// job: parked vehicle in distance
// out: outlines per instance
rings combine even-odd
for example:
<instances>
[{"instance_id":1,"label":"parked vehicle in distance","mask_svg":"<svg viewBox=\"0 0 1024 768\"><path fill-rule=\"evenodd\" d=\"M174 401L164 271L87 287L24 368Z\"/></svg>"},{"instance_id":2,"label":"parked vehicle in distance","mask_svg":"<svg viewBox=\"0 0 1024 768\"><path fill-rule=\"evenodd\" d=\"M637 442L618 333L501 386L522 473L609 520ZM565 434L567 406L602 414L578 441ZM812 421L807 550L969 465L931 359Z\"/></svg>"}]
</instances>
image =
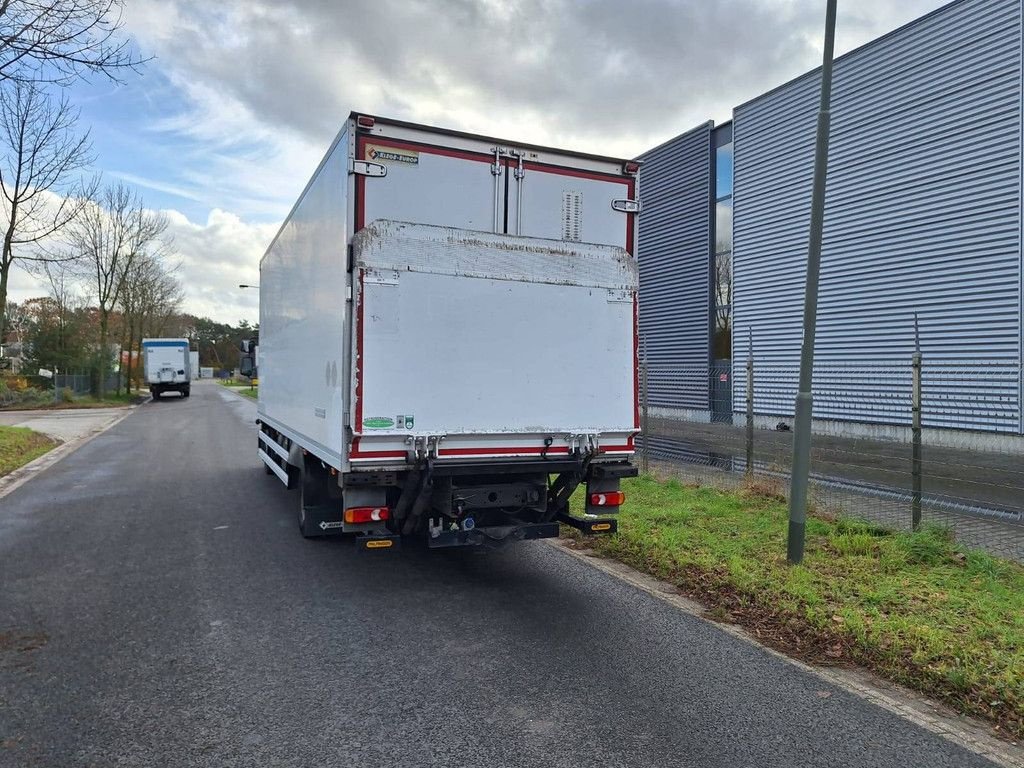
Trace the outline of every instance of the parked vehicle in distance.
<instances>
[{"instance_id":1,"label":"parked vehicle in distance","mask_svg":"<svg viewBox=\"0 0 1024 768\"><path fill-rule=\"evenodd\" d=\"M192 363L188 339L160 339L147 338L142 340L142 347L145 378L153 399L158 399L166 392L173 391L178 392L184 397L188 397L190 393Z\"/></svg>"},{"instance_id":2,"label":"parked vehicle in distance","mask_svg":"<svg viewBox=\"0 0 1024 768\"><path fill-rule=\"evenodd\" d=\"M260 371L258 457L285 485L299 489L298 526L305 537L350 532L365 549L393 548L403 535L424 534L432 547L483 545L558 536L561 522L589 534L614 532L623 495L619 480L637 474L630 461L639 424L637 388L637 265L632 253L638 208L635 162L509 142L352 113L261 261L259 340L254 363ZM586 485L585 516L570 515L568 499L581 483Z\"/></svg>"},{"instance_id":3,"label":"parked vehicle in distance","mask_svg":"<svg viewBox=\"0 0 1024 768\"><path fill-rule=\"evenodd\" d=\"M201 373L199 362L199 355L198 351L190 351L189 355L190 363L190 381L200 377Z\"/></svg>"},{"instance_id":4,"label":"parked vehicle in distance","mask_svg":"<svg viewBox=\"0 0 1024 768\"><path fill-rule=\"evenodd\" d=\"M213 378L214 374L214 369L211 367L201 367L199 370L199 378L204 379Z\"/></svg>"}]
</instances>

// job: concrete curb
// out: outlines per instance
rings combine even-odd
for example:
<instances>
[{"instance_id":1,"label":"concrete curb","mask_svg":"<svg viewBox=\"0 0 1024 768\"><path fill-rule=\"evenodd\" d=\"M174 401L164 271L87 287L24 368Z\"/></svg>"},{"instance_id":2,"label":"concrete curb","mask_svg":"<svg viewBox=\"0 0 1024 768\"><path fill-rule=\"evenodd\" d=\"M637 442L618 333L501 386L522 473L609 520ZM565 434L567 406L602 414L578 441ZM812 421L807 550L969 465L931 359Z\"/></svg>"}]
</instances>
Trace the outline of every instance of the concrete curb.
<instances>
[{"instance_id":1,"label":"concrete curb","mask_svg":"<svg viewBox=\"0 0 1024 768\"><path fill-rule=\"evenodd\" d=\"M1024 750L993 735L991 726L981 721L957 713L942 704L859 668L828 668L811 666L764 645L739 626L709 620L703 606L681 595L675 586L642 573L617 561L571 548L565 539L544 540L551 546L690 615L699 619L734 637L757 647L765 652L826 682L872 703L1004 768L1024 768Z\"/></svg>"},{"instance_id":2,"label":"concrete curb","mask_svg":"<svg viewBox=\"0 0 1024 768\"><path fill-rule=\"evenodd\" d=\"M105 426L79 438L59 444L45 454L0 478L0 499L12 492L22 485L75 451L90 441L118 424L143 403L141 403L125 407L124 412Z\"/></svg>"}]
</instances>

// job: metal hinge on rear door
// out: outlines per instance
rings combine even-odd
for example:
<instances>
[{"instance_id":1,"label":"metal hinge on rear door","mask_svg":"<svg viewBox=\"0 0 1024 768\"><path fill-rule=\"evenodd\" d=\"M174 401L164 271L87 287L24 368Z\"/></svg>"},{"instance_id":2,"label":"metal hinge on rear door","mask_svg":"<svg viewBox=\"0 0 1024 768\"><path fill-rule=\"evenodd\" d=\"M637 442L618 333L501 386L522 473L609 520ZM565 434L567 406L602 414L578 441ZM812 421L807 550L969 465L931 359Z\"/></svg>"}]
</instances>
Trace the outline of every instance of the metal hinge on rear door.
<instances>
[{"instance_id":1,"label":"metal hinge on rear door","mask_svg":"<svg viewBox=\"0 0 1024 768\"><path fill-rule=\"evenodd\" d=\"M383 164L360 160L350 160L349 167L349 172L353 174L374 177L384 177L387 173L387 168Z\"/></svg>"}]
</instances>

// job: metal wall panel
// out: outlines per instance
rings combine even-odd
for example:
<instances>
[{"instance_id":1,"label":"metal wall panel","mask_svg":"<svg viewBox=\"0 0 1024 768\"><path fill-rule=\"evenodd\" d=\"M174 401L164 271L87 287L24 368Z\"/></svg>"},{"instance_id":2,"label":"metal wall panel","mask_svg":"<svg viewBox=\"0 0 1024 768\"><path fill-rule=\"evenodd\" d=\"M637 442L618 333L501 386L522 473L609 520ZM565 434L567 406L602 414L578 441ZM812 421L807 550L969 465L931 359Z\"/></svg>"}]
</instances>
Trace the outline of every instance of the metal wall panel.
<instances>
[{"instance_id":1,"label":"metal wall panel","mask_svg":"<svg viewBox=\"0 0 1024 768\"><path fill-rule=\"evenodd\" d=\"M876 395L870 386L833 379L828 370L858 362L908 365L914 342L914 314L919 317L925 364L924 424L1014 432L1022 430L1019 367L1021 352L1021 0L960 0L843 57L836 62L814 384L839 394L815 406L816 418L907 423L911 414L896 412L882 416L858 405ZM734 110L734 356L746 359L748 329L753 331L755 359L769 367L796 369L802 336L802 308L820 71L815 71ZM929 386L929 365L959 371L956 387L943 387L936 374ZM941 405L953 402L975 410L955 420L944 417ZM761 413L780 413L777 402L770 404L755 385L755 408ZM733 402L744 403L743 382L738 380Z\"/></svg>"},{"instance_id":2,"label":"metal wall panel","mask_svg":"<svg viewBox=\"0 0 1024 768\"><path fill-rule=\"evenodd\" d=\"M638 256L640 275L639 326L649 371L648 396L650 405L665 408L709 410L709 360L711 212L711 125L710 121L642 155L639 187L643 205L639 221Z\"/></svg>"}]
</instances>

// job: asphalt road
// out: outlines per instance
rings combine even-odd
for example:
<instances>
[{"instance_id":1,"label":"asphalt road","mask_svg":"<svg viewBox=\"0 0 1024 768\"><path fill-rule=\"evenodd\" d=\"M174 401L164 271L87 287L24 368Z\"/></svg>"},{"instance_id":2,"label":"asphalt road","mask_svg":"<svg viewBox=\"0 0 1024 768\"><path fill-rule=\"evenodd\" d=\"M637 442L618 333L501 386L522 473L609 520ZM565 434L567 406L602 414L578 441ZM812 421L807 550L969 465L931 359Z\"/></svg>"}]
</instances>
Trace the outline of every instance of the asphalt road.
<instances>
[{"instance_id":1,"label":"asphalt road","mask_svg":"<svg viewBox=\"0 0 1024 768\"><path fill-rule=\"evenodd\" d=\"M540 542L522 543L495 555L407 547L399 552L358 553L344 540L305 541L296 532L296 500L255 459L254 404L212 385L196 385L191 398L148 403L110 430L0 501L0 766L331 766L352 767L687 766L983 766L986 761Z\"/></svg>"}]
</instances>

